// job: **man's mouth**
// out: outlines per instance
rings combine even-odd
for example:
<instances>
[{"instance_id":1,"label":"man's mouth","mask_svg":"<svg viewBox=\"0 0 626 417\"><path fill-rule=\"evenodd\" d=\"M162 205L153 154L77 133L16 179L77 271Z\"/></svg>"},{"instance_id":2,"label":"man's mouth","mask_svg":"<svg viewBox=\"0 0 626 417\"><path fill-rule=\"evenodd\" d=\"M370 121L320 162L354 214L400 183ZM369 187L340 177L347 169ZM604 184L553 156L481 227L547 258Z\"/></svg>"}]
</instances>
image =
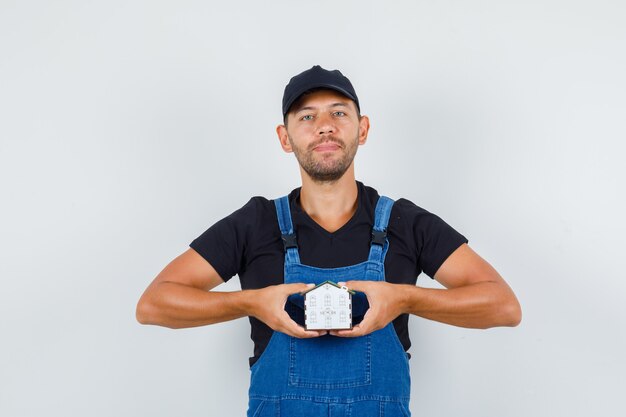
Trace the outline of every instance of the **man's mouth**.
<instances>
[{"instance_id":1,"label":"man's mouth","mask_svg":"<svg viewBox=\"0 0 626 417\"><path fill-rule=\"evenodd\" d=\"M342 147L338 142L331 140L330 141L326 141L315 146L314 146L313 150L319 152L334 151L339 149Z\"/></svg>"},{"instance_id":2,"label":"man's mouth","mask_svg":"<svg viewBox=\"0 0 626 417\"><path fill-rule=\"evenodd\" d=\"M340 146L335 143L331 142L327 142L319 145L314 148L315 151L321 152L328 151L332 151L340 149Z\"/></svg>"}]
</instances>

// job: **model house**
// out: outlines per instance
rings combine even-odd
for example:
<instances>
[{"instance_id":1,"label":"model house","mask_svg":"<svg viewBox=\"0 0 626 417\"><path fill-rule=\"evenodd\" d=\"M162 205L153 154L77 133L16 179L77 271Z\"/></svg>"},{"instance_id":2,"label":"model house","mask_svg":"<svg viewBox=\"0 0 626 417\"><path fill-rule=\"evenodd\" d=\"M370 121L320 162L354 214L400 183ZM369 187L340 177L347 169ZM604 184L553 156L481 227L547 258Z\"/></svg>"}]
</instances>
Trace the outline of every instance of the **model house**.
<instances>
[{"instance_id":1,"label":"model house","mask_svg":"<svg viewBox=\"0 0 626 417\"><path fill-rule=\"evenodd\" d=\"M346 286L342 287L331 281L326 281L310 289L304 293L305 319L305 328L309 330L352 329L352 295L356 292L349 290Z\"/></svg>"}]
</instances>

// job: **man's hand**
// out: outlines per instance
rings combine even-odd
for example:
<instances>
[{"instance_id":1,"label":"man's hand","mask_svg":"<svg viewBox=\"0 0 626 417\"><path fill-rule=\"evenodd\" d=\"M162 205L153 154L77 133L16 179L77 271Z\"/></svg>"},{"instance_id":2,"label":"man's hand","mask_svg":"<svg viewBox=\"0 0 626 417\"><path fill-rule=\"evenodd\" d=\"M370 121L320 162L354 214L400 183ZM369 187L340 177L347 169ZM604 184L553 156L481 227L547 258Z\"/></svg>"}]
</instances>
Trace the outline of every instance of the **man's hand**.
<instances>
[{"instance_id":1,"label":"man's hand","mask_svg":"<svg viewBox=\"0 0 626 417\"><path fill-rule=\"evenodd\" d=\"M400 284L393 284L383 281L360 281L356 280L338 284L347 286L349 289L363 292L366 294L370 306L361 322L349 330L331 330L330 334L335 336L346 337L356 337L366 335L384 327L390 322L403 313L403 305L405 298Z\"/></svg>"},{"instance_id":2,"label":"man's hand","mask_svg":"<svg viewBox=\"0 0 626 417\"><path fill-rule=\"evenodd\" d=\"M303 292L315 285L313 284L296 283L292 284L283 284L270 286L256 290L252 290L251 297L251 315L262 321L272 329L297 338L309 338L321 336L327 333L327 331L308 331L291 319L291 318L284 308L289 295Z\"/></svg>"}]
</instances>

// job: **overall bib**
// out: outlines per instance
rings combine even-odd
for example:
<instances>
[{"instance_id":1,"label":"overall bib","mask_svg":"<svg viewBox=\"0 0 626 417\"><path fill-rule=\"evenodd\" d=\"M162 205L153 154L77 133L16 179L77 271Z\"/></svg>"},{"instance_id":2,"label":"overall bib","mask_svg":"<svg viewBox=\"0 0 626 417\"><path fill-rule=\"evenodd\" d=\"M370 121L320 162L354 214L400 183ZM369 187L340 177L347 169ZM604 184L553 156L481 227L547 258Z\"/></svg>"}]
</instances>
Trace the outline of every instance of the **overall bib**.
<instances>
[{"instance_id":1,"label":"overall bib","mask_svg":"<svg viewBox=\"0 0 626 417\"><path fill-rule=\"evenodd\" d=\"M381 329L361 337L337 337L329 334L309 339L295 338L275 330L262 355L252 367L247 417L318 417L322 416L393 417L409 417L410 380L408 359L391 322ZM285 247L284 283L310 283L319 284L328 280L336 282L354 280L385 281L384 260L389 244L386 238L386 228L394 201L382 195L377 203L368 260L359 264L337 268L318 268L301 264L287 197L275 200L279 224ZM363 314L368 306L364 294L357 292L353 297L353 317ZM291 310L290 315L301 306L302 295L290 296L286 307Z\"/></svg>"}]
</instances>

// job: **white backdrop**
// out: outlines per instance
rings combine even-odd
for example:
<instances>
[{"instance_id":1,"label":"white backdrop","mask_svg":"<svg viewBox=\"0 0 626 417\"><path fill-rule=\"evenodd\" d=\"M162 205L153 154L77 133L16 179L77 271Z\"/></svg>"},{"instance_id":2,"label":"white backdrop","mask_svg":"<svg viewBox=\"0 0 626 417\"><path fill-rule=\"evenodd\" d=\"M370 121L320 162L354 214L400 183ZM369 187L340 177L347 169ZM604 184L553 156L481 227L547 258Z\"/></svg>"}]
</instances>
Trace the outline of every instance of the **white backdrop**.
<instances>
[{"instance_id":1,"label":"white backdrop","mask_svg":"<svg viewBox=\"0 0 626 417\"><path fill-rule=\"evenodd\" d=\"M626 367L624 246L626 105L626 7L622 1L271 1L100 1L0 1L0 417L43 416L236 416L245 414L249 356L253 353L247 318L202 328L174 330L136 323L135 303L156 274L211 224L243 205L253 194L274 198L300 185L295 159L281 151L273 129L281 121L280 104L283 88L291 76L315 64L339 69L351 79L372 125L368 143L357 153L357 178L395 199L404 197L437 214L470 239L470 245L495 266L519 296L524 315L520 327L479 330L462 329L411 317L412 413L417 416L623 416ZM219 290L237 290L236 277ZM423 275L417 285L436 285Z\"/></svg>"}]
</instances>

